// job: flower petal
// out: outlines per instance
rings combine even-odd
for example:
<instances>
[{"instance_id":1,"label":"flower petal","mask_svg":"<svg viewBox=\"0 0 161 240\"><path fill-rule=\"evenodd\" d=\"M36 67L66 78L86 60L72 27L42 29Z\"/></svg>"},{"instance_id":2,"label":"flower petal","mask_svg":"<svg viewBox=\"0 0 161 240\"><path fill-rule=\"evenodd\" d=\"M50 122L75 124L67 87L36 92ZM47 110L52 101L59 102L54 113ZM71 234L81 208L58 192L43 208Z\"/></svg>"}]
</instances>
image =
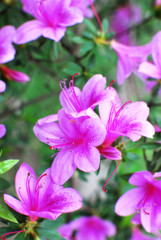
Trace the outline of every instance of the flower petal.
<instances>
[{"instance_id":1,"label":"flower petal","mask_svg":"<svg viewBox=\"0 0 161 240\"><path fill-rule=\"evenodd\" d=\"M82 146L78 148L73 152L75 152L74 157L74 162L77 167L81 170L85 172L92 172L98 170L100 162L100 154L98 150L94 147L87 146L83 147Z\"/></svg>"},{"instance_id":2,"label":"flower petal","mask_svg":"<svg viewBox=\"0 0 161 240\"><path fill-rule=\"evenodd\" d=\"M17 194L19 198L24 204L29 209L30 209L33 203L33 199L35 191L35 187L36 185L37 179L36 175L34 171L27 163L23 163L18 170L16 174L15 181L15 186Z\"/></svg>"},{"instance_id":3,"label":"flower petal","mask_svg":"<svg viewBox=\"0 0 161 240\"><path fill-rule=\"evenodd\" d=\"M154 182L154 178L151 172L147 171L139 171L141 172L136 172L130 177L129 182L131 184L135 186L139 186L139 187L143 186L148 183L150 182Z\"/></svg>"},{"instance_id":4,"label":"flower petal","mask_svg":"<svg viewBox=\"0 0 161 240\"><path fill-rule=\"evenodd\" d=\"M76 166L73 160L74 156L73 152L67 151L60 151L55 158L51 167L51 175L54 182L60 185L63 185L74 173L76 169ZM61 168L61 172L60 170Z\"/></svg>"},{"instance_id":5,"label":"flower petal","mask_svg":"<svg viewBox=\"0 0 161 240\"><path fill-rule=\"evenodd\" d=\"M120 160L122 159L121 154L121 152L117 149L111 146L107 146L109 147L104 147L102 150L101 148L99 149L101 154L106 158L110 160Z\"/></svg>"},{"instance_id":6,"label":"flower petal","mask_svg":"<svg viewBox=\"0 0 161 240\"><path fill-rule=\"evenodd\" d=\"M6 89L6 83L4 81L0 80L0 92L4 92Z\"/></svg>"},{"instance_id":7,"label":"flower petal","mask_svg":"<svg viewBox=\"0 0 161 240\"><path fill-rule=\"evenodd\" d=\"M16 211L20 213L28 216L29 214L29 212L25 205L20 201L13 197L7 194L4 194L4 200L8 206L9 206L15 210Z\"/></svg>"},{"instance_id":8,"label":"flower petal","mask_svg":"<svg viewBox=\"0 0 161 240\"><path fill-rule=\"evenodd\" d=\"M60 26L56 27L45 27L42 33L43 36L47 38L51 39L57 42L61 40L60 39L64 36L66 31L66 27Z\"/></svg>"},{"instance_id":9,"label":"flower petal","mask_svg":"<svg viewBox=\"0 0 161 240\"><path fill-rule=\"evenodd\" d=\"M156 79L160 79L161 77L161 71L159 67L149 62L142 62L140 66L139 67L138 71L142 73L147 75L148 76Z\"/></svg>"},{"instance_id":10,"label":"flower petal","mask_svg":"<svg viewBox=\"0 0 161 240\"><path fill-rule=\"evenodd\" d=\"M141 188L135 188L130 190L121 196L116 203L115 208L115 213L121 216L127 216L132 214L136 212L138 203L140 202L143 196L143 189Z\"/></svg>"},{"instance_id":11,"label":"flower petal","mask_svg":"<svg viewBox=\"0 0 161 240\"><path fill-rule=\"evenodd\" d=\"M41 36L46 26L44 23L37 20L32 20L27 22L26 22L20 26L17 30L14 38L14 42L17 44L22 44L35 40Z\"/></svg>"}]
</instances>

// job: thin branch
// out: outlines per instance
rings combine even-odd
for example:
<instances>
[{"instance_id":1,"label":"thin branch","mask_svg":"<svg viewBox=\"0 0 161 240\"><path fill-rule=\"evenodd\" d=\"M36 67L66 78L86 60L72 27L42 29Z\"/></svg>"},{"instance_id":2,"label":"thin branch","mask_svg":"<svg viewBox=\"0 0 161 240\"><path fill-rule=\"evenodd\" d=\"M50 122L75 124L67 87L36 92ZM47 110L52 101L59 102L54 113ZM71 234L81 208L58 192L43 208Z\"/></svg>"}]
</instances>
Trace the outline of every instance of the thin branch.
<instances>
[{"instance_id":1,"label":"thin branch","mask_svg":"<svg viewBox=\"0 0 161 240\"><path fill-rule=\"evenodd\" d=\"M59 93L60 92L53 91L51 92L43 95L30 100L25 102L23 102L17 107L11 108L13 109L8 109L0 113L0 118L3 118L8 117L15 112L31 105L36 104L52 97L56 94L57 96Z\"/></svg>"}]
</instances>

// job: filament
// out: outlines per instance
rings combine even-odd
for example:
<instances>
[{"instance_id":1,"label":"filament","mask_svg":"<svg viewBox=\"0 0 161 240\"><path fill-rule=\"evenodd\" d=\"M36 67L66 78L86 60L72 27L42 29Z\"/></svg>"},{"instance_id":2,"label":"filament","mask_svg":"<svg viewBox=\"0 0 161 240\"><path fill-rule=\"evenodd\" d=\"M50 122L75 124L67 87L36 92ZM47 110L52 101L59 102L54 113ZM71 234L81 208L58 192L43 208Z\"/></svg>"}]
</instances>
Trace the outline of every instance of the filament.
<instances>
[{"instance_id":1,"label":"filament","mask_svg":"<svg viewBox=\"0 0 161 240\"><path fill-rule=\"evenodd\" d=\"M109 86L110 89L112 85L115 81L116 80L114 80L112 80Z\"/></svg>"},{"instance_id":2,"label":"filament","mask_svg":"<svg viewBox=\"0 0 161 240\"><path fill-rule=\"evenodd\" d=\"M3 238L6 236L12 234L14 234L27 231L27 229L24 230L16 231L15 231L7 233L1 236L1 240L6 240L6 238Z\"/></svg>"},{"instance_id":3,"label":"filament","mask_svg":"<svg viewBox=\"0 0 161 240\"><path fill-rule=\"evenodd\" d=\"M94 13L100 27L101 31L102 33L103 31L102 22L101 21L94 6L91 0L89 0L91 7Z\"/></svg>"},{"instance_id":4,"label":"filament","mask_svg":"<svg viewBox=\"0 0 161 240\"><path fill-rule=\"evenodd\" d=\"M121 160L120 159L115 169L111 175L110 176L105 183L103 187L103 191L107 192L107 190L105 188L107 184L110 180L114 174L117 170L120 164Z\"/></svg>"}]
</instances>

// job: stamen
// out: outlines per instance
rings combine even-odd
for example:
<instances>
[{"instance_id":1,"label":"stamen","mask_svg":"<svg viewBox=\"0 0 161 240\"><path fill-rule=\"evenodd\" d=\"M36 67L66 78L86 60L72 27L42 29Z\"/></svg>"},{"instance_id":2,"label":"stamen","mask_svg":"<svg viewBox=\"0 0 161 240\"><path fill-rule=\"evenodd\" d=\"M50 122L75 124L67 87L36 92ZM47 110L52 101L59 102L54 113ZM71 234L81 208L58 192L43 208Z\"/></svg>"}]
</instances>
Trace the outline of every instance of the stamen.
<instances>
[{"instance_id":1,"label":"stamen","mask_svg":"<svg viewBox=\"0 0 161 240\"><path fill-rule=\"evenodd\" d=\"M47 173L46 173L42 175L38 180L35 187L35 192L39 189L38 185L41 179L45 176L47 176Z\"/></svg>"},{"instance_id":2,"label":"stamen","mask_svg":"<svg viewBox=\"0 0 161 240\"><path fill-rule=\"evenodd\" d=\"M89 0L91 7L94 13L100 27L101 31L102 33L103 31L102 22L101 21L94 6L91 0Z\"/></svg>"},{"instance_id":3,"label":"stamen","mask_svg":"<svg viewBox=\"0 0 161 240\"><path fill-rule=\"evenodd\" d=\"M112 85L115 81L116 80L112 80L109 86L109 90L110 89Z\"/></svg>"},{"instance_id":4,"label":"stamen","mask_svg":"<svg viewBox=\"0 0 161 240\"><path fill-rule=\"evenodd\" d=\"M148 211L147 213L144 207L143 209L144 213L148 215L150 215L150 213Z\"/></svg>"},{"instance_id":5,"label":"stamen","mask_svg":"<svg viewBox=\"0 0 161 240\"><path fill-rule=\"evenodd\" d=\"M129 102L124 103L117 112L115 116L115 119L119 114L120 112L124 107L126 105L129 103L132 103L132 101L127 101Z\"/></svg>"},{"instance_id":6,"label":"stamen","mask_svg":"<svg viewBox=\"0 0 161 240\"><path fill-rule=\"evenodd\" d=\"M73 75L71 80L74 81L74 77L77 75L79 75L79 73L76 73Z\"/></svg>"},{"instance_id":7,"label":"stamen","mask_svg":"<svg viewBox=\"0 0 161 240\"><path fill-rule=\"evenodd\" d=\"M27 231L29 229L24 229L26 230L15 231L7 233L1 236L1 240L6 240L6 238L3 238L6 236L12 234L14 234Z\"/></svg>"},{"instance_id":8,"label":"stamen","mask_svg":"<svg viewBox=\"0 0 161 240\"><path fill-rule=\"evenodd\" d=\"M114 174L117 170L120 164L121 160L120 159L115 169L109 178L108 178L103 187L103 191L107 192L107 190L105 188L107 184L110 180Z\"/></svg>"}]
</instances>

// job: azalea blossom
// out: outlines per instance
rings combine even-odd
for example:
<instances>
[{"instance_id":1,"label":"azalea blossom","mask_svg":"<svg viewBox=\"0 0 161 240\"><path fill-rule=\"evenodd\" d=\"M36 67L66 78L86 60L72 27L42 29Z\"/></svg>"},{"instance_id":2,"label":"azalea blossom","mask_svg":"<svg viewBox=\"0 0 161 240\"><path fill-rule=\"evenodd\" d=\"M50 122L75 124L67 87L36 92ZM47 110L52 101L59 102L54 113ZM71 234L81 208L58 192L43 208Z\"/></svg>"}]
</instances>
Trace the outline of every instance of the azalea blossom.
<instances>
[{"instance_id":1,"label":"azalea blossom","mask_svg":"<svg viewBox=\"0 0 161 240\"><path fill-rule=\"evenodd\" d=\"M9 25L2 27L0 30L0 64L2 64L10 61L14 59L16 52L12 44L14 35L16 30L15 31L15 27Z\"/></svg>"},{"instance_id":2,"label":"azalea blossom","mask_svg":"<svg viewBox=\"0 0 161 240\"><path fill-rule=\"evenodd\" d=\"M120 42L124 44L129 45L131 42L130 34L128 30L131 25L132 24L136 24L140 22L141 18L141 11L140 6L136 5L137 6L133 6L130 4L126 4L126 5L119 7L113 14L111 21L111 29L116 33L117 39Z\"/></svg>"},{"instance_id":3,"label":"azalea blossom","mask_svg":"<svg viewBox=\"0 0 161 240\"><path fill-rule=\"evenodd\" d=\"M147 59L151 52L151 43L141 46L128 46L120 43L114 40L111 41L111 46L116 52L118 56L117 71L117 80L119 85L123 83L124 82L126 78L128 78L131 74L133 72L138 75L141 77L142 77L141 74L139 75L138 70L140 64Z\"/></svg>"},{"instance_id":4,"label":"azalea blossom","mask_svg":"<svg viewBox=\"0 0 161 240\"><path fill-rule=\"evenodd\" d=\"M2 138L6 133L6 128L4 124L0 124L0 138Z\"/></svg>"},{"instance_id":5,"label":"azalea blossom","mask_svg":"<svg viewBox=\"0 0 161 240\"><path fill-rule=\"evenodd\" d=\"M147 120L149 113L149 108L145 102L137 102L131 103L131 101L126 103L122 105L119 97L116 91L111 87L110 91L114 93L110 95L114 96L114 97L99 104L99 109L100 117L102 121L106 127L106 132L107 132L105 140L98 148L101 154L105 157L112 160L116 160L121 159L121 153L115 148L110 145L120 136L125 136L129 138L133 141L137 141L143 136L147 137L152 138L155 133L154 127Z\"/></svg>"},{"instance_id":6,"label":"azalea blossom","mask_svg":"<svg viewBox=\"0 0 161 240\"><path fill-rule=\"evenodd\" d=\"M153 61L153 63L145 61L141 63L138 71L141 73L146 74L146 76L159 80L157 81L146 81L147 88L151 90L155 85L161 81L161 48L160 44L161 40L161 32L160 30L153 38L151 44L151 53ZM160 87L159 93L161 96L161 89Z\"/></svg>"},{"instance_id":7,"label":"azalea blossom","mask_svg":"<svg viewBox=\"0 0 161 240\"><path fill-rule=\"evenodd\" d=\"M72 7L71 3L71 0L41 0L37 1L33 0L22 0L24 10L32 15L35 19L27 22L23 24L17 29L16 34L14 40L16 44L23 44L29 42L38 38L41 36L51 39L57 42L65 35L66 29L68 26L72 26L83 21L83 14L81 10L73 5Z\"/></svg>"},{"instance_id":8,"label":"azalea blossom","mask_svg":"<svg viewBox=\"0 0 161 240\"><path fill-rule=\"evenodd\" d=\"M86 118L75 118L71 115L67 114L64 109L58 110L58 115L52 115L39 120L34 127L34 132L38 139L43 142L49 145L53 149L58 149L59 151L56 156L53 163L51 168L53 180L58 184L64 184L73 174L77 168L85 172L91 172L95 171L99 168L100 160L100 153L96 147L102 144L105 138L106 134L106 130L104 125L100 119ZM56 122L58 119L58 123Z\"/></svg>"},{"instance_id":9,"label":"azalea blossom","mask_svg":"<svg viewBox=\"0 0 161 240\"><path fill-rule=\"evenodd\" d=\"M106 240L108 236L109 237L114 236L116 233L116 228L114 224L111 221L105 220L102 219L97 216L91 216L89 217L81 217L67 224L62 225L61 227L56 230L66 239L69 240L73 237L72 236L73 232L76 231L75 239L80 240Z\"/></svg>"},{"instance_id":10,"label":"azalea blossom","mask_svg":"<svg viewBox=\"0 0 161 240\"><path fill-rule=\"evenodd\" d=\"M3 75L9 80L13 80L20 83L26 82L30 80L29 76L24 73L23 73L19 71L13 70L9 68L4 65L0 65L0 69Z\"/></svg>"},{"instance_id":11,"label":"azalea blossom","mask_svg":"<svg viewBox=\"0 0 161 240\"><path fill-rule=\"evenodd\" d=\"M160 7L161 5L161 0L155 0L155 5L156 7Z\"/></svg>"},{"instance_id":12,"label":"azalea blossom","mask_svg":"<svg viewBox=\"0 0 161 240\"><path fill-rule=\"evenodd\" d=\"M75 117L86 116L94 116L94 112L92 111L95 107L97 105L101 102L108 98L109 99L113 97L111 92L108 87L105 91L106 82L106 78L101 75L102 74L97 74L90 78L84 86L81 92L80 88L74 87L73 81L74 77L74 76L79 74L75 74L69 84L69 88L68 89L64 80L61 85L62 91L61 91L59 99L62 106L65 110L67 113L71 114Z\"/></svg>"},{"instance_id":13,"label":"azalea blossom","mask_svg":"<svg viewBox=\"0 0 161 240\"><path fill-rule=\"evenodd\" d=\"M161 193L161 180L156 179L161 177L161 172L153 174L148 171L140 171L142 172L137 172L132 175L129 180L129 183L135 186L137 186L124 194L123 194L117 202L115 207L115 211L118 215L123 216L127 216L133 214L135 214L133 218L132 217L132 222L135 224L139 224L141 223L146 231L149 232L158 234L159 230L161 227L161 197L160 199Z\"/></svg>"},{"instance_id":14,"label":"azalea blossom","mask_svg":"<svg viewBox=\"0 0 161 240\"><path fill-rule=\"evenodd\" d=\"M132 236L130 240L159 240L159 238L157 237L152 237L144 234L137 228L133 228L132 232Z\"/></svg>"},{"instance_id":15,"label":"azalea blossom","mask_svg":"<svg viewBox=\"0 0 161 240\"><path fill-rule=\"evenodd\" d=\"M63 213L67 213L75 211L81 208L82 204L82 199L79 193L75 189L69 188L64 188L54 183L51 177L50 169L48 169L37 179L36 175L33 169L27 164L23 163L20 167L16 175L15 180L15 186L16 190L19 200L7 194L4 194L4 201L12 208L16 211L24 215L29 216L30 221L34 222L40 217L54 220Z\"/></svg>"}]
</instances>

